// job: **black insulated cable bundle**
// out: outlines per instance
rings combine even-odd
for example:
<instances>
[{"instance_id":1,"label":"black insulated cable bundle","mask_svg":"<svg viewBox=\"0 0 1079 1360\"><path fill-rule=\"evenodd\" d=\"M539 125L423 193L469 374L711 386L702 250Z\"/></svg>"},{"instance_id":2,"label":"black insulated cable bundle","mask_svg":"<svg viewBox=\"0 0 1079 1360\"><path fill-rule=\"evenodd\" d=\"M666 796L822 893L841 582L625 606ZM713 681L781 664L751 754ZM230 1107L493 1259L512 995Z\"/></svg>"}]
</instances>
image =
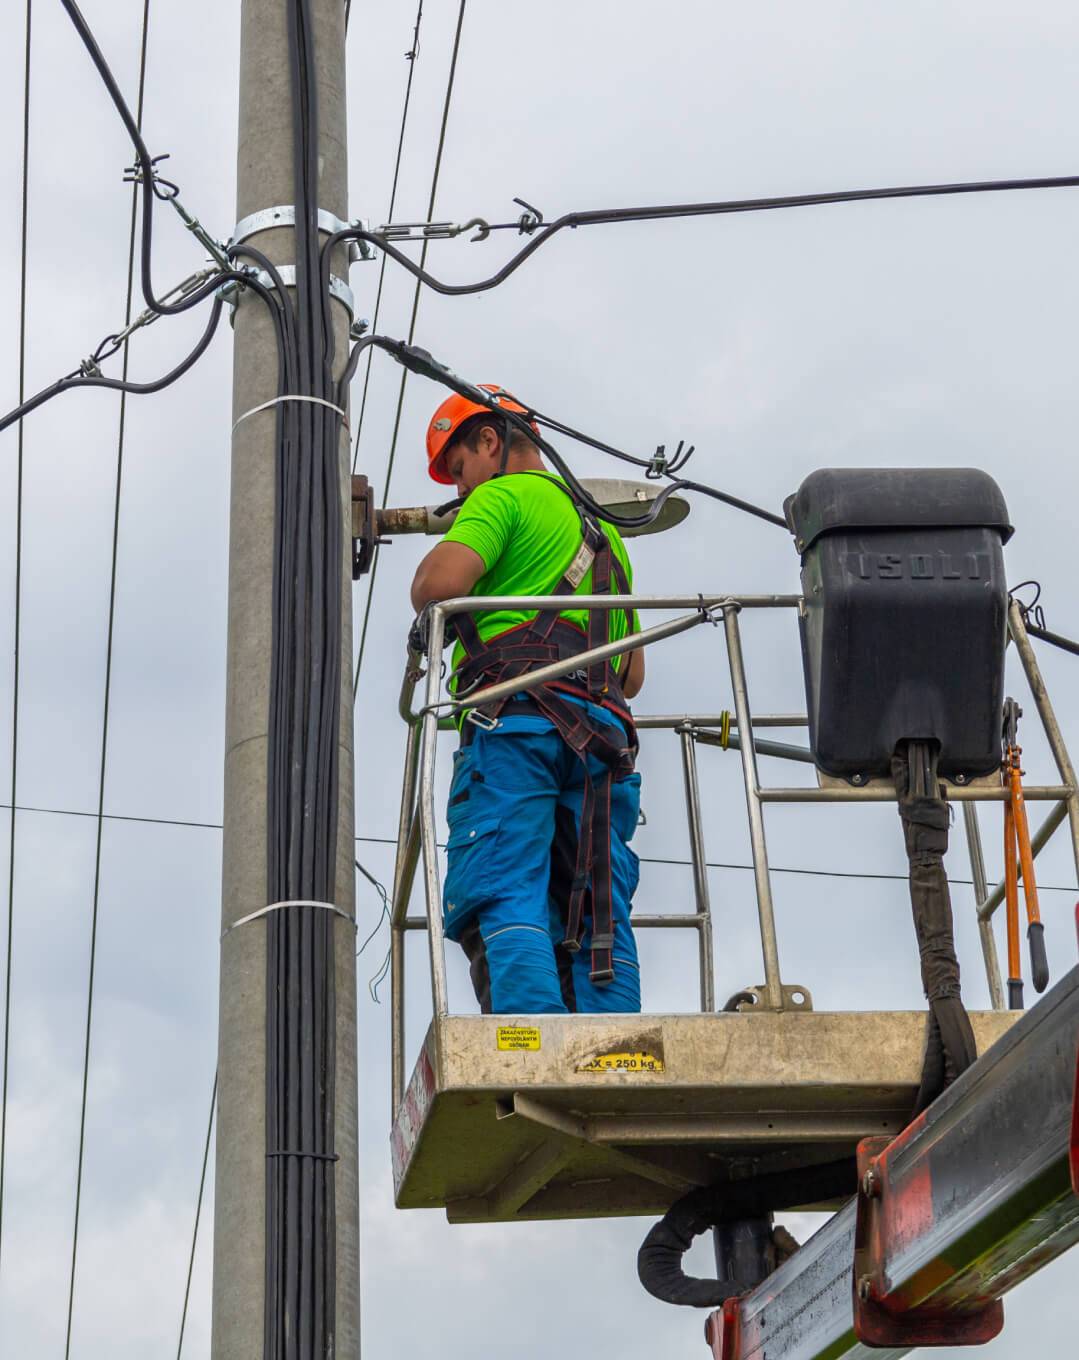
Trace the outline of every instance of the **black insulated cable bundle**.
<instances>
[{"instance_id":1,"label":"black insulated cable bundle","mask_svg":"<svg viewBox=\"0 0 1079 1360\"><path fill-rule=\"evenodd\" d=\"M939 793L936 750L929 742L909 740L893 756L892 769L908 857L911 904L920 957L923 986L930 1010L923 1070L912 1115L918 1115L977 1058L973 1029L961 998L959 964L956 956L949 888L942 858L948 847L949 808Z\"/></svg>"},{"instance_id":2,"label":"black insulated cable bundle","mask_svg":"<svg viewBox=\"0 0 1079 1360\"><path fill-rule=\"evenodd\" d=\"M544 452L569 488L575 502L584 511L621 529L642 529L655 522L668 499L679 490L697 491L786 530L788 525L781 516L712 487L665 473L670 479L646 511L637 516L620 515L599 504L580 483L560 453L530 423L535 420L638 467L650 470L653 461L635 457L600 442L529 408L523 416L499 404L499 395L461 379L423 348L382 336L366 336L354 346L339 386L343 393L357 365L362 350L371 344L382 348L410 371L433 380L491 411L501 427L516 429ZM334 242L342 241L348 233L337 233L324 245L322 255L323 286L328 289L330 251ZM684 466L689 456L684 454L677 466Z\"/></svg>"},{"instance_id":3,"label":"black insulated cable bundle","mask_svg":"<svg viewBox=\"0 0 1079 1360\"><path fill-rule=\"evenodd\" d=\"M334 901L339 784L338 749L341 670L342 510L340 496L340 417L320 402L337 402L338 390L331 377L334 349L328 288L324 288L319 263L317 82L311 17L306 0L287 0L292 105L296 267L296 315L283 320L292 341L285 392L319 399L279 404L276 467L273 621L269 725L267 883L269 901ZM266 1217L265 1360L328 1360L334 1354L336 1301L334 1133L335 1069L334 914L329 911L294 905L269 913L267 931L266 1099Z\"/></svg>"}]
</instances>

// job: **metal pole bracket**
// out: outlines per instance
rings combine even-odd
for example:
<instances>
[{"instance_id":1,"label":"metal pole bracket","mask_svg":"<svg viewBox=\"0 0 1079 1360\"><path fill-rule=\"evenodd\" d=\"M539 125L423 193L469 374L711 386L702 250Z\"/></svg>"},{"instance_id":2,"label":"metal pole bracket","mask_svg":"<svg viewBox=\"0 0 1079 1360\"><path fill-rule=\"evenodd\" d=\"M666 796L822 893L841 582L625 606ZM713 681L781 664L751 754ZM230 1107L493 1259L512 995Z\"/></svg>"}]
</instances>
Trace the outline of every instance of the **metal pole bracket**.
<instances>
[{"instance_id":1,"label":"metal pole bracket","mask_svg":"<svg viewBox=\"0 0 1079 1360\"><path fill-rule=\"evenodd\" d=\"M924 1204L911 1204L912 1190L899 1193L891 1190L886 1152L893 1140L871 1136L860 1141L857 1150L858 1182L852 1284L854 1332L861 1344L875 1348L974 1345L987 1343L1001 1332L1004 1319L1002 1300L983 1300L967 1312L921 1304L909 1307L900 1296L892 1292L885 1262L890 1240L908 1234L912 1224L933 1213L931 1198ZM927 1179L925 1189L929 1196L932 1187Z\"/></svg>"},{"instance_id":2,"label":"metal pole bracket","mask_svg":"<svg viewBox=\"0 0 1079 1360\"><path fill-rule=\"evenodd\" d=\"M737 1295L725 1300L721 1309L711 1314L705 1321L705 1338L712 1350L714 1360L738 1360L741 1346L741 1300Z\"/></svg>"},{"instance_id":3,"label":"metal pole bracket","mask_svg":"<svg viewBox=\"0 0 1079 1360\"><path fill-rule=\"evenodd\" d=\"M371 568L376 547L390 541L379 537L376 526L374 494L366 476L353 474L351 484L352 578L356 581Z\"/></svg>"}]
</instances>

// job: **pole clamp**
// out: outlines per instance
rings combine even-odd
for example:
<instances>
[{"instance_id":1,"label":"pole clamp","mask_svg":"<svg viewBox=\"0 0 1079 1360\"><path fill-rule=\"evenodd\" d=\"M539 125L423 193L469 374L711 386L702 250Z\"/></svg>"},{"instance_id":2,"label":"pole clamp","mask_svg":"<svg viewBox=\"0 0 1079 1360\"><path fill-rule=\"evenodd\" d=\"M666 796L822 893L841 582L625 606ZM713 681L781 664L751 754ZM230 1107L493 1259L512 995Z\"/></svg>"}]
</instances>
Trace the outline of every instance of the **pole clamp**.
<instances>
[{"instance_id":1,"label":"pole clamp","mask_svg":"<svg viewBox=\"0 0 1079 1360\"><path fill-rule=\"evenodd\" d=\"M295 226L295 205L278 205L249 214L236 223L229 241L230 246L235 245L260 232L276 227ZM321 208L317 210L318 230L329 236L352 229L368 232L371 227L366 219L358 218L345 221L329 211ZM375 259L375 251L370 242L360 240L348 242L349 262Z\"/></svg>"},{"instance_id":2,"label":"pole clamp","mask_svg":"<svg viewBox=\"0 0 1079 1360\"><path fill-rule=\"evenodd\" d=\"M355 296L348 284L338 276L330 274L329 293L344 305L351 319L355 317ZM217 292L223 301L234 307L245 286L243 282L231 278ZM268 272L249 266L244 266L235 271L248 276L269 290L273 290L275 284ZM296 287L296 267L292 264L274 266L285 287Z\"/></svg>"}]
</instances>

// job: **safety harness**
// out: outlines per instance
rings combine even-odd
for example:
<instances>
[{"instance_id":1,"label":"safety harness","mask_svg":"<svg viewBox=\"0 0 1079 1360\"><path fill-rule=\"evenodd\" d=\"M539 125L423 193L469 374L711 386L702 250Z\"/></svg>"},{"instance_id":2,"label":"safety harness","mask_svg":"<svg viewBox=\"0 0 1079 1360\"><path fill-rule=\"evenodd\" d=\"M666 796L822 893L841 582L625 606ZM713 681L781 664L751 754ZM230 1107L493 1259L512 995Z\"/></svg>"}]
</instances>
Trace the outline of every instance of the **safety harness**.
<instances>
[{"instance_id":1,"label":"safety harness","mask_svg":"<svg viewBox=\"0 0 1079 1360\"><path fill-rule=\"evenodd\" d=\"M531 689L527 702L552 725L584 766L584 788L574 872L567 907L565 948L573 953L580 950L590 896L592 928L590 977L594 983L605 984L614 977L611 854L611 785L634 772L637 747L636 731L612 662L608 659ZM586 631L560 616L559 608L551 608L485 641L481 638L472 614L456 615L452 622L466 657L453 676L454 692L460 698L475 688L521 677L540 667L602 645L609 640L609 610L589 609ZM626 573L601 528L573 501L582 521L582 544L551 594L553 599L574 595L591 568L594 594L630 593ZM473 710L462 729L462 744L469 743L476 727L493 728L508 701L509 696ZM615 724L605 723L566 695L602 707L620 720ZM589 756L602 762L603 772L593 775L589 767ZM633 631L632 610L626 609L627 632ZM572 499L570 492L553 478L545 478Z\"/></svg>"}]
</instances>

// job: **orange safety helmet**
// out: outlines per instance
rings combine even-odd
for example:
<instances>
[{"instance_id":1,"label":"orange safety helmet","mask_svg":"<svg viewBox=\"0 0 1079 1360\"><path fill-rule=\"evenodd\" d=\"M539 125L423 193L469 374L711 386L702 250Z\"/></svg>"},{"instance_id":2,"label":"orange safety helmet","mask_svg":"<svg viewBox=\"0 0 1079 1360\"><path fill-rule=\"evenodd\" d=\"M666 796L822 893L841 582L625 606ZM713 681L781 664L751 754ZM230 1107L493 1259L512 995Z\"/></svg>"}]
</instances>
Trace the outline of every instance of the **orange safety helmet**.
<instances>
[{"instance_id":1,"label":"orange safety helmet","mask_svg":"<svg viewBox=\"0 0 1079 1360\"><path fill-rule=\"evenodd\" d=\"M447 474L443 465L443 457L455 435L465 421L476 415L483 414L495 415L489 408L454 393L439 406L432 417L427 430L426 443L429 475L439 484L454 485L453 479ZM526 415L526 409L516 401L502 388L493 384L479 384L483 389L493 394L495 403L505 409Z\"/></svg>"}]
</instances>

